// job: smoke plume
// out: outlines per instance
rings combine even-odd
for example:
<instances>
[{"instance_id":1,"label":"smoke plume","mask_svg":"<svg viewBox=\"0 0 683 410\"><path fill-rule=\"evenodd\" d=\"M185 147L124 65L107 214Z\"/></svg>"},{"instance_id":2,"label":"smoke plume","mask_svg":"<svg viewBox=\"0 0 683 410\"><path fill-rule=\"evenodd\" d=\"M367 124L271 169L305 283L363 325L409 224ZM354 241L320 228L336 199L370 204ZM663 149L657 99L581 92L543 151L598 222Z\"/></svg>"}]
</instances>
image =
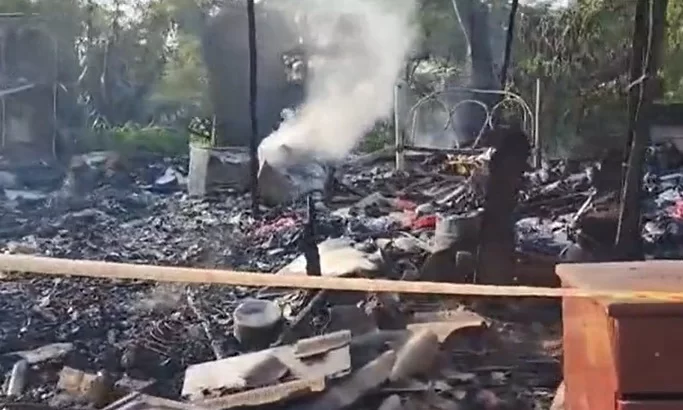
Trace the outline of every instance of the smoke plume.
<instances>
[{"instance_id":1,"label":"smoke plume","mask_svg":"<svg viewBox=\"0 0 683 410\"><path fill-rule=\"evenodd\" d=\"M287 120L260 145L260 154L266 153L269 162L273 161L273 152L284 146L289 147L284 152L305 154L324 161L341 161L374 125L377 121L390 115L393 105L393 87L404 66L417 32L413 19L416 6L415 0L298 0L293 2L296 14L305 16L300 21L305 47L309 55L309 75L306 81L306 98L295 116Z\"/></svg>"}]
</instances>

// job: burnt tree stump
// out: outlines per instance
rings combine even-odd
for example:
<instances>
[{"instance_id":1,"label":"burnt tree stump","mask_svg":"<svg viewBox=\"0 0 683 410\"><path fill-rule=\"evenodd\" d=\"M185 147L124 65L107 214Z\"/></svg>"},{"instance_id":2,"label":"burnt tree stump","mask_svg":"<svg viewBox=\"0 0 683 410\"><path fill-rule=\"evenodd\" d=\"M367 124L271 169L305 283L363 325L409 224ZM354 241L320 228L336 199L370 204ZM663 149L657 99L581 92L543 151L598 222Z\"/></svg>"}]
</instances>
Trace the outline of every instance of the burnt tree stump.
<instances>
[{"instance_id":1,"label":"burnt tree stump","mask_svg":"<svg viewBox=\"0 0 683 410\"><path fill-rule=\"evenodd\" d=\"M489 176L486 183L484 211L482 217L480 237L477 260L476 282L488 284L511 284L514 280L513 271L515 264L515 225L514 214L523 180L523 173L527 169L530 152L530 143L525 133L518 128L500 128L490 132L488 138L495 149L489 164Z\"/></svg>"}]
</instances>

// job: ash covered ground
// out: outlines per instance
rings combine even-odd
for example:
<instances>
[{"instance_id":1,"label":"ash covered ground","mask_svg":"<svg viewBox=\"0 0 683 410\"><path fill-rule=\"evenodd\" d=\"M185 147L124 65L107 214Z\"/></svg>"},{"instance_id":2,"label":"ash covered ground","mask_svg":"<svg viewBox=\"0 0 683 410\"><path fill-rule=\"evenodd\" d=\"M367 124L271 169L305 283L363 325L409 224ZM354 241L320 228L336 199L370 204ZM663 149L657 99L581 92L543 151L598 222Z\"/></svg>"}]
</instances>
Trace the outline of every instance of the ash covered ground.
<instances>
[{"instance_id":1,"label":"ash covered ground","mask_svg":"<svg viewBox=\"0 0 683 410\"><path fill-rule=\"evenodd\" d=\"M243 353L232 335L232 312L243 298L255 296L279 300L289 318L304 307L304 298L298 291L249 289L214 285L191 286L133 281L43 276L6 272L1 279L0 366L8 381L18 353L57 343L65 350L30 365L24 393L8 400L21 403L42 403L55 407L90 407L94 405L57 389L60 372L64 365L90 372L103 371L114 380L126 378L155 381L146 392L178 400L186 366L216 359L216 345L226 357ZM228 193L209 199L190 199L184 190L185 161L146 158L111 172L101 163L90 167L89 187L81 194L68 184L31 182L20 189L6 189L0 216L0 245L9 253L173 266L205 267L277 273L301 254L299 237L307 214L304 201L264 210L261 219L253 220L248 196ZM400 316L423 310L473 309L491 322L485 335L460 335L454 345L442 349L448 359L446 369L429 379L461 393L452 400L470 408L546 408L561 379L559 305L548 301L507 300L499 302L392 295L393 304L378 303L376 295L358 294L343 303L361 306L380 328L396 326ZM336 196L328 203L317 202L316 239L343 238L352 240L354 249L382 258L379 276L394 279L420 278L434 229L434 215L440 212L464 212L481 206L475 181L444 169L444 157L419 157L409 174L396 172L390 162L339 169ZM556 255L569 244L564 227L590 195L592 178L586 172L548 169L528 174L519 210L517 249ZM329 311L337 302L331 300L311 317L305 335L325 333L331 322Z\"/></svg>"}]
</instances>

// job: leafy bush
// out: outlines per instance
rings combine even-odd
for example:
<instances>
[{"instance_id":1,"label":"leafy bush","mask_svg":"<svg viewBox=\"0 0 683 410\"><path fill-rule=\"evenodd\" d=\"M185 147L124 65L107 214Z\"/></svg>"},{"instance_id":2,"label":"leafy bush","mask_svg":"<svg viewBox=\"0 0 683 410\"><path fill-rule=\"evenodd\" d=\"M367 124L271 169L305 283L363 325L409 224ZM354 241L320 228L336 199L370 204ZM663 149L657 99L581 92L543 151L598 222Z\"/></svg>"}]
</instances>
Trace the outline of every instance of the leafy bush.
<instances>
[{"instance_id":1,"label":"leafy bush","mask_svg":"<svg viewBox=\"0 0 683 410\"><path fill-rule=\"evenodd\" d=\"M187 133L180 132L176 129L154 126L150 126L144 127L132 124L127 124L120 127L116 127L98 130L95 134L88 137L86 143L88 149L93 150L113 150L121 153L125 155L133 155L137 153L152 153L164 155L182 155L187 153L189 139Z\"/></svg>"}]
</instances>

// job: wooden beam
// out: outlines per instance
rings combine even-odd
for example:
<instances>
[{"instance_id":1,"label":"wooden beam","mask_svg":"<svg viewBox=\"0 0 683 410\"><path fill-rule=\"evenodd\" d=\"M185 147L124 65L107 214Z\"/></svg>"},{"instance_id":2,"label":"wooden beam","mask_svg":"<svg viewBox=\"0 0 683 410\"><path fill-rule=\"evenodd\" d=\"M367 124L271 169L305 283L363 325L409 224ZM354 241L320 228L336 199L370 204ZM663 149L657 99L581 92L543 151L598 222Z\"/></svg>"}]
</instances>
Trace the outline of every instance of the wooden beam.
<instances>
[{"instance_id":1,"label":"wooden beam","mask_svg":"<svg viewBox=\"0 0 683 410\"><path fill-rule=\"evenodd\" d=\"M683 291L626 291L618 289L583 290L579 289L518 286L502 286L404 281L358 278L340 278L327 276L281 275L213 269L156 266L96 261L63 259L25 255L0 255L0 271L20 272L61 276L77 276L108 279L122 279L188 283L217 284L252 287L268 287L388 293L432 294L462 296L511 297L536 297L549 298L578 297L649 300L658 301L683 301ZM628 273L638 269L646 269L658 275L674 275L683 269L683 262L673 261L648 261L650 262L590 264L590 268L599 271L617 270ZM559 265L558 270L567 269L578 265Z\"/></svg>"}]
</instances>

